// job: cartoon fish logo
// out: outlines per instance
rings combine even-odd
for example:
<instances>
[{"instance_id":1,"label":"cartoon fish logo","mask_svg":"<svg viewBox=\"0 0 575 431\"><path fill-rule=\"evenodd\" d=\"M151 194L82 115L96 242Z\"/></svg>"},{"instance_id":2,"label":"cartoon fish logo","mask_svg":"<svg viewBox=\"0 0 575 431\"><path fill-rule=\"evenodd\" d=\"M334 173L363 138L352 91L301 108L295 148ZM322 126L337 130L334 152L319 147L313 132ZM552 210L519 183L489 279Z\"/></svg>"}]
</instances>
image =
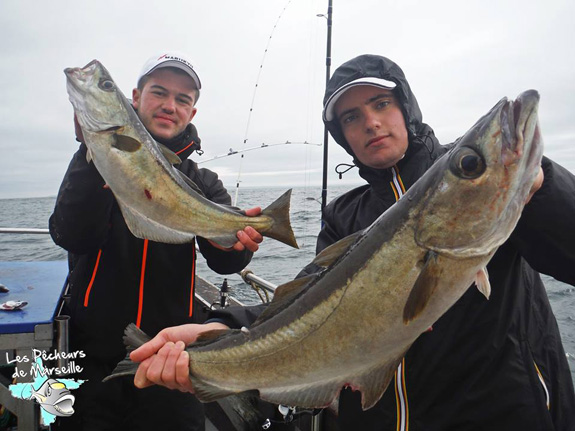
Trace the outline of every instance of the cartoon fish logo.
<instances>
[{"instance_id":1,"label":"cartoon fish logo","mask_svg":"<svg viewBox=\"0 0 575 431\"><path fill-rule=\"evenodd\" d=\"M70 392L64 383L54 379L47 379L37 390L33 389L30 399L35 399L45 411L53 415L65 417L71 416L74 412L73 406L75 398Z\"/></svg>"}]
</instances>

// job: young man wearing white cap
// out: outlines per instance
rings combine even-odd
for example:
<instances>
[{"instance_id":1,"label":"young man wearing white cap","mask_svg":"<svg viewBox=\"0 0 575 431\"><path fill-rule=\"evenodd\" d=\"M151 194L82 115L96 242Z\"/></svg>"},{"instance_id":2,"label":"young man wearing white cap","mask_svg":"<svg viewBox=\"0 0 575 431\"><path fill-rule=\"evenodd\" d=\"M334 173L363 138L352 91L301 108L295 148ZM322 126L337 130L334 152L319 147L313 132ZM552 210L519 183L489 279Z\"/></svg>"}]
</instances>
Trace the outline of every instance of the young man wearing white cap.
<instances>
[{"instance_id":1,"label":"young man wearing white cap","mask_svg":"<svg viewBox=\"0 0 575 431\"><path fill-rule=\"evenodd\" d=\"M59 418L53 429L78 431L97 430L204 430L203 406L192 395L157 387L141 390L134 388L132 378L115 379L105 383L101 382L126 355L122 339L124 329L132 321L149 334L155 334L165 327L192 322L194 317L193 305L196 251L194 243L173 245L152 242L134 237L127 227L113 195L92 163L86 161L86 145L82 142L65 175L49 225L54 241L69 252L71 297L63 312L70 315L70 351L83 351L86 356L75 361L84 369L76 378L87 380L75 393L74 415L67 418ZM200 138L191 122L196 112L196 104L201 88L201 81L191 63L181 54L165 53L149 58L138 77L138 86L133 91L133 105L144 125L154 138L178 155L183 161L176 167L198 185L208 199L221 204L231 204L231 198L214 172L200 168L188 157L200 148ZM248 264L262 237L251 226L238 233L238 241L232 249L225 250L202 238L197 238L198 245L209 266L216 272L224 274L238 272ZM258 215L259 208L246 210L247 215ZM77 127L77 140L83 141L81 130Z\"/></svg>"}]
</instances>

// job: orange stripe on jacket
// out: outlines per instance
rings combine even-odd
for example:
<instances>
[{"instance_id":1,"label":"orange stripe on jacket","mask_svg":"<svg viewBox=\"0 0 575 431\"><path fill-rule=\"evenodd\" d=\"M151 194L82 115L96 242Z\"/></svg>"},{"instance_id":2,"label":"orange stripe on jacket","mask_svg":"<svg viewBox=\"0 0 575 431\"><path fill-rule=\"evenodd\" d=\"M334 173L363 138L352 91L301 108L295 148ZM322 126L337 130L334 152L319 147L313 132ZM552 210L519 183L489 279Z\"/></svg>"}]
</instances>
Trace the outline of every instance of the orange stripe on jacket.
<instances>
[{"instance_id":1,"label":"orange stripe on jacket","mask_svg":"<svg viewBox=\"0 0 575 431\"><path fill-rule=\"evenodd\" d=\"M138 313L137 314L136 327L140 328L142 318L143 306L144 283L145 277L146 260L147 258L148 242L149 242L146 238L144 244L141 269L141 273L139 291Z\"/></svg>"},{"instance_id":2,"label":"orange stripe on jacket","mask_svg":"<svg viewBox=\"0 0 575 431\"><path fill-rule=\"evenodd\" d=\"M89 298L93 285L98 268L102 252L101 248L98 253L97 257L92 276L85 295L84 303L84 307L88 307Z\"/></svg>"}]
</instances>

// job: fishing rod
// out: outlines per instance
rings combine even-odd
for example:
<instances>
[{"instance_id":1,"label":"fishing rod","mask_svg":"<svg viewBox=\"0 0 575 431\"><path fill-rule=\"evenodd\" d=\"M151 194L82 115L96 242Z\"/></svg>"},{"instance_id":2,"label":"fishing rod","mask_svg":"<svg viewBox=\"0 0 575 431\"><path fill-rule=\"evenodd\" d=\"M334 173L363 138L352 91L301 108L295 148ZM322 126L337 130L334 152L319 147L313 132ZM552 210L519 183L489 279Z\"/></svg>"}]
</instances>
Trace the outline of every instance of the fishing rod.
<instances>
[{"instance_id":1,"label":"fishing rod","mask_svg":"<svg viewBox=\"0 0 575 431\"><path fill-rule=\"evenodd\" d=\"M251 104L243 142L245 146L248 139L248 133L250 125L251 117L255 100L257 90L263 66L268 50L272 37L280 19L287 8L291 2L290 0L288 2L278 17L270 35L264 52L258 73L255 86ZM237 205L240 181L241 174L244 155L242 154L240 159L240 163L236 185L235 198L234 196L233 206Z\"/></svg>"},{"instance_id":2,"label":"fishing rod","mask_svg":"<svg viewBox=\"0 0 575 431\"><path fill-rule=\"evenodd\" d=\"M316 15L319 17L323 17L327 19L327 37L326 60L326 89L330 78L331 58L331 43L333 4L332 0L329 0L328 7L327 16L322 14ZM328 160L328 131L327 126L324 126L324 143L323 162L322 181L321 204L321 209L322 215L327 202L327 182Z\"/></svg>"},{"instance_id":3,"label":"fishing rod","mask_svg":"<svg viewBox=\"0 0 575 431\"><path fill-rule=\"evenodd\" d=\"M235 155L250 151L266 148L283 145L306 145L321 146L322 144L311 143L306 141L302 142L295 142L288 141L280 143L272 144L268 144L262 143L261 145L239 150L233 150L233 148L229 149L228 153L215 156L211 158L197 162L197 164L200 164L212 161L218 159ZM239 183L239 177L238 180Z\"/></svg>"}]
</instances>

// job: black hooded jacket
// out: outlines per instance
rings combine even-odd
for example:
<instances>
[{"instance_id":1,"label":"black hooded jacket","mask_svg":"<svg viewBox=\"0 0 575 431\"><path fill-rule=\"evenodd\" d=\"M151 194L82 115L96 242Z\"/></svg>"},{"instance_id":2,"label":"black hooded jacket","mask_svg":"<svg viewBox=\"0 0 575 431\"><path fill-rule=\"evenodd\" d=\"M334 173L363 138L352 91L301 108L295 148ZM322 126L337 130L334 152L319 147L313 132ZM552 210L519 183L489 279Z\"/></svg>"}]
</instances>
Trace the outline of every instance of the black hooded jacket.
<instances>
[{"instance_id":1,"label":"black hooded jacket","mask_svg":"<svg viewBox=\"0 0 575 431\"><path fill-rule=\"evenodd\" d=\"M148 334L152 336L165 327L192 322L196 253L194 243L182 244L167 244L139 239L132 235L127 226L112 192L104 187L104 181L93 164L86 161L87 146L81 143L69 166L59 191L54 211L49 222L50 232L55 243L69 251L71 297L64 313L71 315L70 325L71 349L83 350L89 360L109 362L113 366L126 355L122 338L125 327L130 323L136 323ZM200 149L200 140L194 127L191 123L179 137L162 143L177 154L183 161L177 168L198 185L208 199L221 204L230 205L232 200L215 172L200 168L189 157L193 151ZM226 252L211 246L207 240L197 237L197 243L210 268L221 274L238 272L248 264L252 256L251 252Z\"/></svg>"},{"instance_id":2,"label":"black hooded jacket","mask_svg":"<svg viewBox=\"0 0 575 431\"><path fill-rule=\"evenodd\" d=\"M575 430L575 398L572 379L555 317L551 309L539 272L575 286L575 176L544 156L542 164L545 178L542 187L525 207L520 220L511 236L498 250L487 267L492 290L489 301L473 286L433 326L433 330L422 334L410 348L398 372L381 399L373 408L362 412L359 393L344 388L339 399L338 429L344 431L448 431ZM324 225L317 239L317 252L345 237L369 226L427 171L453 145L441 146L431 128L423 122L417 102L401 69L387 58L373 55L362 55L337 68L328 85L324 102L341 86L362 77L376 77L395 82L397 86L393 91L401 105L407 128L409 144L405 156L393 168L381 170L366 167L355 157L336 122L325 122L332 136L352 156L367 184L352 190L332 201L325 209L323 216ZM248 326L262 310L262 306L240 308L234 307L212 313L212 317L232 327ZM321 271L318 266L310 263L298 276Z\"/></svg>"},{"instance_id":3,"label":"black hooded jacket","mask_svg":"<svg viewBox=\"0 0 575 431\"><path fill-rule=\"evenodd\" d=\"M556 322L538 271L575 286L575 176L545 157L542 164L545 177L543 185L525 208L521 219L509 240L501 246L488 266L492 294L488 301L474 288L470 288L462 298L435 323L432 331L422 334L410 348L396 376L378 404L368 411L361 411L359 394L346 389L342 391L339 407L339 422L341 430L575 430L575 400L572 379ZM369 225L401 196L402 185L406 191L451 146L441 146L429 126L423 123L417 102L401 69L389 59L373 55L363 55L349 61L336 70L327 87L325 101L342 85L362 77L376 77L394 81L398 85L393 91L401 106L408 132L409 146L405 157L392 168L383 170L371 169L354 159L361 175L368 183L337 198L326 207L323 218L324 226L318 237L317 251ZM336 142L354 156L337 122L325 122Z\"/></svg>"}]
</instances>

